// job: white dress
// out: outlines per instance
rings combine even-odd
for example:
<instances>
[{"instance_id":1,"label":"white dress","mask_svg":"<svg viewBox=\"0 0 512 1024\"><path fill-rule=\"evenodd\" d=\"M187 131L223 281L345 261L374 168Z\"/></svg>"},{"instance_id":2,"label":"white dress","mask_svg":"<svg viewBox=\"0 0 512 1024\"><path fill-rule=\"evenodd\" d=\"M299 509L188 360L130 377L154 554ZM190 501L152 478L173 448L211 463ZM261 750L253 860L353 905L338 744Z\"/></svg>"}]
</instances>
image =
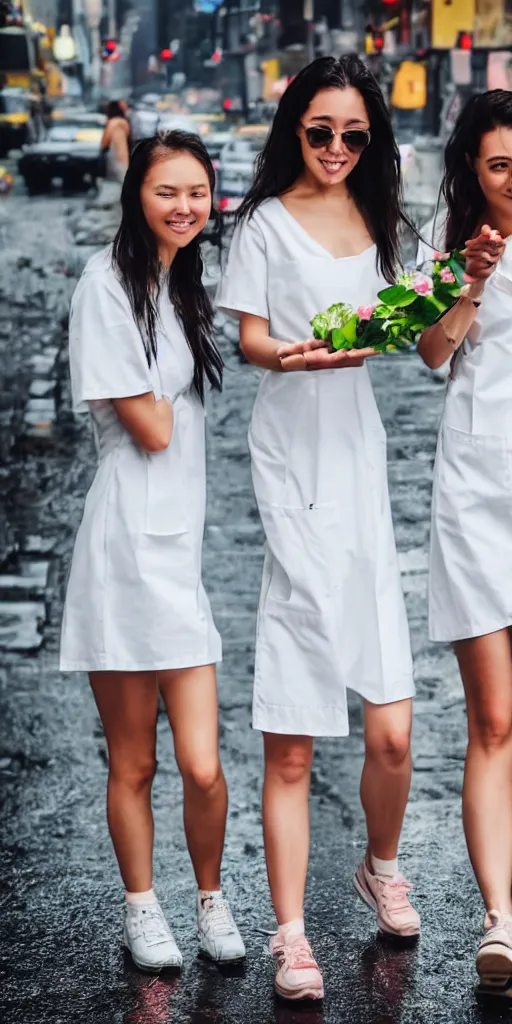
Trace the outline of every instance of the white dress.
<instances>
[{"instance_id":1,"label":"white dress","mask_svg":"<svg viewBox=\"0 0 512 1024\"><path fill-rule=\"evenodd\" d=\"M431 639L439 641L452 641L483 635L512 625L512 241L508 241L505 252L496 270L486 284L482 302L467 338L459 350L448 386L435 463L432 514L429 617Z\"/></svg>"},{"instance_id":2,"label":"white dress","mask_svg":"<svg viewBox=\"0 0 512 1024\"><path fill-rule=\"evenodd\" d=\"M394 540L387 481L386 439L366 366L332 371L284 373L264 371L255 403L249 437L254 487L267 542L257 626L253 726L272 733L327 736L348 735L347 686L376 704L412 697L414 692L409 636ZM271 336L287 343L311 338L310 318L336 301L369 305L385 283L377 272L375 246L354 257L337 259L311 238L277 198L264 201L250 220L236 229L217 304L228 312L247 312L269 320Z\"/></svg>"},{"instance_id":3,"label":"white dress","mask_svg":"<svg viewBox=\"0 0 512 1024\"><path fill-rule=\"evenodd\" d=\"M158 359L149 370L143 345L126 295L112 267L110 248L91 257L75 290L71 306L69 352L74 410L86 411L90 406L99 461L97 471L86 499L83 517L76 539L66 597L62 631L60 665L61 671L140 671L189 667L221 661L221 645L201 579L202 545L205 508L205 449L203 408L192 387L193 359L167 294L163 289L159 300ZM111 399L138 395L152 391L157 399L165 394L174 406L174 427L170 446L160 453L147 453L137 446L121 423Z\"/></svg>"}]
</instances>

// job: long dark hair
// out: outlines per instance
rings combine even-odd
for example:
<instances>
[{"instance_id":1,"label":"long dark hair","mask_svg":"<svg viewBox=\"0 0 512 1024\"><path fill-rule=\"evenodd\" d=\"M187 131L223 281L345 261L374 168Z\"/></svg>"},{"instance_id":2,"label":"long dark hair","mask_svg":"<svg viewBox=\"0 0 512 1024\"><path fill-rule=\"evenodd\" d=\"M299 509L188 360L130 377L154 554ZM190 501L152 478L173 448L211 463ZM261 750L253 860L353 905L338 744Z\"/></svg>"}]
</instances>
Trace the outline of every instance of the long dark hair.
<instances>
[{"instance_id":1,"label":"long dark hair","mask_svg":"<svg viewBox=\"0 0 512 1024\"><path fill-rule=\"evenodd\" d=\"M122 221L114 241L112 259L131 304L132 311L140 331L149 367L157 355L156 327L158 316L157 300L160 286L161 271L156 240L145 219L140 198L141 187L150 166L157 160L171 153L187 152L197 159L206 170L212 195L215 182L214 170L208 154L200 139L195 135L177 130L141 140L134 148L124 180L121 197ZM203 263L201 257L199 235L186 246L178 250L171 265L167 281L169 294L194 359L193 385L203 403L206 377L213 388L220 390L222 386L222 360L213 336L213 308L202 282Z\"/></svg>"},{"instance_id":2,"label":"long dark hair","mask_svg":"<svg viewBox=\"0 0 512 1024\"><path fill-rule=\"evenodd\" d=\"M379 268L388 281L393 281L400 258L399 222L403 221L411 230L416 231L402 210L400 157L383 95L374 76L358 57L348 55L340 58L322 57L309 64L289 84L280 101L268 139L257 161L255 179L239 210L239 218L250 217L264 200L287 192L301 175L304 166L297 127L315 95L322 89L352 87L358 90L365 104L370 121L371 141L348 178L347 185L377 246Z\"/></svg>"},{"instance_id":3,"label":"long dark hair","mask_svg":"<svg viewBox=\"0 0 512 1024\"><path fill-rule=\"evenodd\" d=\"M445 151L445 171L441 189L447 205L446 239L445 244L448 250L461 247L472 234L484 210L486 201L473 166L473 161L479 154L482 135L499 127L512 127L512 92L496 89L472 97L461 111Z\"/></svg>"},{"instance_id":4,"label":"long dark hair","mask_svg":"<svg viewBox=\"0 0 512 1024\"><path fill-rule=\"evenodd\" d=\"M106 111L106 115L107 119L112 119L117 117L126 119L125 111L118 101L110 101L107 106Z\"/></svg>"}]
</instances>

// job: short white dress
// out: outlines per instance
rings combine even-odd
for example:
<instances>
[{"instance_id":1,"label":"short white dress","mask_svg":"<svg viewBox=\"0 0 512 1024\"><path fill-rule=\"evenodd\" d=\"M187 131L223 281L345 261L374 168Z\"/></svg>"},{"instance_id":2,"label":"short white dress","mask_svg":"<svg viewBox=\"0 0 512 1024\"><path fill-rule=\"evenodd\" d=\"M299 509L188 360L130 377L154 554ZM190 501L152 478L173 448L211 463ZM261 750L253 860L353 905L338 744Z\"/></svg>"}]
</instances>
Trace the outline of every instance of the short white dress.
<instances>
[{"instance_id":1,"label":"short white dress","mask_svg":"<svg viewBox=\"0 0 512 1024\"><path fill-rule=\"evenodd\" d=\"M73 406L77 412L90 408L99 461L76 539L65 603L61 642L60 665L61 671L131 671L177 669L221 661L221 644L201 578L205 501L205 453L204 408L192 387L193 358L165 288L160 293L157 337L158 359L149 369L142 341L125 292L112 267L110 247L92 257L78 283L71 305L69 348ZM147 453L137 446L119 419L111 399L134 396L152 391L157 399L164 395L174 404L174 427L170 447L158 453Z\"/></svg>"},{"instance_id":2,"label":"short white dress","mask_svg":"<svg viewBox=\"0 0 512 1024\"><path fill-rule=\"evenodd\" d=\"M409 635L394 539L387 483L386 438L366 366L328 371L284 373L264 371L255 404L249 438L255 494L267 541L257 626L253 726L266 732L318 736L348 735L347 686L377 705L400 700L414 695ZM271 336L286 343L311 338L310 318L334 302L369 305L386 282L378 275L374 245L356 257L337 259L309 235L276 197L263 203L250 220L237 227L217 299L219 307L235 315L246 312L269 320Z\"/></svg>"},{"instance_id":3,"label":"short white dress","mask_svg":"<svg viewBox=\"0 0 512 1024\"><path fill-rule=\"evenodd\" d=\"M484 635L512 625L512 240L508 240L504 254L496 270L486 283L482 301L475 320L456 358L449 383L439 436L434 473L430 570L429 624L431 639L438 641L453 641Z\"/></svg>"}]
</instances>

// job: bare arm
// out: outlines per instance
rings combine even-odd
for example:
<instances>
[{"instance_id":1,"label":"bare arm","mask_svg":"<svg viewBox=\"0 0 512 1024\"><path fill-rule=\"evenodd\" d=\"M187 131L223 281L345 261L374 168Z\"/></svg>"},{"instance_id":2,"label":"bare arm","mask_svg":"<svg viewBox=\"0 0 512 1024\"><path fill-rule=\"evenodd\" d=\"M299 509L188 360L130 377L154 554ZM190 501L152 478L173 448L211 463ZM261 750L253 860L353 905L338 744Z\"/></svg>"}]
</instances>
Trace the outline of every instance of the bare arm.
<instances>
[{"instance_id":1,"label":"bare arm","mask_svg":"<svg viewBox=\"0 0 512 1024\"><path fill-rule=\"evenodd\" d=\"M108 149L110 145L111 139L111 120L105 126L101 141L101 149Z\"/></svg>"},{"instance_id":2,"label":"bare arm","mask_svg":"<svg viewBox=\"0 0 512 1024\"><path fill-rule=\"evenodd\" d=\"M138 396L112 400L122 424L138 446L148 453L160 452L168 447L171 440L173 428L173 407L167 398L156 400L152 391Z\"/></svg>"},{"instance_id":3,"label":"bare arm","mask_svg":"<svg viewBox=\"0 0 512 1024\"><path fill-rule=\"evenodd\" d=\"M450 310L435 324L425 330L422 335L417 349L420 356L430 368L436 369L448 360L463 342L476 316L477 309L482 296L486 280L491 276L504 251L505 243L499 232L493 230L487 225L483 225L479 235L467 241L465 250L467 283L461 292L461 296Z\"/></svg>"},{"instance_id":4,"label":"bare arm","mask_svg":"<svg viewBox=\"0 0 512 1024\"><path fill-rule=\"evenodd\" d=\"M269 333L269 323L266 319L243 313L240 320L240 346L247 361L262 368L278 372L302 372L308 370L317 370L361 366L366 358L377 354L371 349L330 352L326 342L312 339L294 344L287 344L272 338Z\"/></svg>"},{"instance_id":5,"label":"bare arm","mask_svg":"<svg viewBox=\"0 0 512 1024\"><path fill-rule=\"evenodd\" d=\"M422 334L417 349L419 355L430 368L435 369L444 364L462 344L476 316L477 308L476 302L482 294L484 281L469 285L468 293L461 296L450 310L435 324L425 330Z\"/></svg>"},{"instance_id":6,"label":"bare arm","mask_svg":"<svg viewBox=\"0 0 512 1024\"><path fill-rule=\"evenodd\" d=\"M240 344L242 352L249 363L260 367L278 372L282 370L281 362L277 355L277 351L282 347L283 343L272 338L269 333L269 323L266 319L250 314L243 313L240 319Z\"/></svg>"}]
</instances>

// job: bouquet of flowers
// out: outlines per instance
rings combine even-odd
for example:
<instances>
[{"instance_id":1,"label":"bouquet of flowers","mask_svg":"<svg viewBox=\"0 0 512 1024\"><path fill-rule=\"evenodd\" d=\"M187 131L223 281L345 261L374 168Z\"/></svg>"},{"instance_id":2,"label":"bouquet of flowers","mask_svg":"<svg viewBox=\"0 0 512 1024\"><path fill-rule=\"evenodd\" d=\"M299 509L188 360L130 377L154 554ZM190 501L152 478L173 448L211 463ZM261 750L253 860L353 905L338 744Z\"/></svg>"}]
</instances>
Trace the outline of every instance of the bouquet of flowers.
<instances>
[{"instance_id":1,"label":"bouquet of flowers","mask_svg":"<svg viewBox=\"0 0 512 1024\"><path fill-rule=\"evenodd\" d=\"M332 304L325 312L317 314L311 322L314 338L328 342L331 350L371 348L378 352L409 349L417 343L422 332L431 325L455 303L465 280L465 258L458 250L450 254L434 253L434 263L430 274L417 271L404 272L396 284L386 288L378 293L378 303L373 306L360 306L357 310L343 303Z\"/></svg>"}]
</instances>

